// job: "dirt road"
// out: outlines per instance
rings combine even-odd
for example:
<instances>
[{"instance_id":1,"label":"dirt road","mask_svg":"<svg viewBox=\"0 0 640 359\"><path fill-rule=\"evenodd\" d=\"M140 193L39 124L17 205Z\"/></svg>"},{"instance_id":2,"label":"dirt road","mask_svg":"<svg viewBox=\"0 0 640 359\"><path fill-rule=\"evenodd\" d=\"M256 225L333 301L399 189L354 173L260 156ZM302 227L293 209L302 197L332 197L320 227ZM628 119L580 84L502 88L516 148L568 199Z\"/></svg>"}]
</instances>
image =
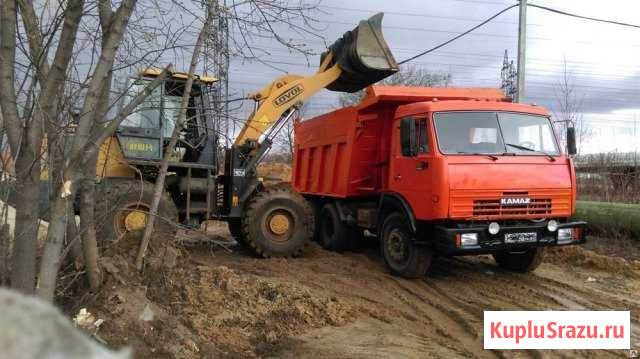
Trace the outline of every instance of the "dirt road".
<instances>
[{"instance_id":1,"label":"dirt road","mask_svg":"<svg viewBox=\"0 0 640 359\"><path fill-rule=\"evenodd\" d=\"M354 316L353 321L342 326L323 327L279 342L271 355L326 357L443 357L459 356L472 357L499 357L511 354L482 350L483 310L506 310L595 309L600 310L627 309L632 311L634 331L633 342L640 346L639 318L640 310L640 282L635 274L627 273L630 277L565 265L545 264L534 274L515 274L499 270L488 257L473 257L458 259L440 259L436 261L429 276L423 280L405 280L388 275L374 250L358 253L336 254L318 250L305 260L284 261L272 260L266 261L240 260L235 256L218 257L216 262L228 266L238 272L267 277L272 280L298 283L357 308L360 315ZM620 352L555 352L559 356L621 355ZM554 353L532 352L520 353L525 357L555 356Z\"/></svg>"},{"instance_id":2,"label":"dirt road","mask_svg":"<svg viewBox=\"0 0 640 359\"><path fill-rule=\"evenodd\" d=\"M146 280L146 296L159 314L154 322L141 324L130 318L102 313L112 325L101 334L112 345L133 345L141 357L283 357L340 358L511 357L617 357L628 354L624 351L483 351L482 332L484 310L536 310L565 309L632 310L632 345L640 348L640 266L638 262L603 256L577 248L551 252L547 261L533 274L515 274L498 269L489 256L435 260L429 276L423 280L405 280L388 275L374 246L355 252L340 254L325 251L314 245L305 257L297 259L257 259L242 251L229 252L197 248L183 251L178 268L163 273L161 281ZM128 339L122 340L122 330L129 333Z\"/></svg>"}]
</instances>

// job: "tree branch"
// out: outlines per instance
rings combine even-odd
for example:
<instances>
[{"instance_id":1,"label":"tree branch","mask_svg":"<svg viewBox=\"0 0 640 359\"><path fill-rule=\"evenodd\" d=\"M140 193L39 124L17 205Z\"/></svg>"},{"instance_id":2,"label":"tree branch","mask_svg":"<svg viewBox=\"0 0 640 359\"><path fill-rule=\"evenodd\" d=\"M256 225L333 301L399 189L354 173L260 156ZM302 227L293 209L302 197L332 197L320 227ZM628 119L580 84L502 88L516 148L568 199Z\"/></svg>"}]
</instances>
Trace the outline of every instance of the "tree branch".
<instances>
[{"instance_id":1,"label":"tree branch","mask_svg":"<svg viewBox=\"0 0 640 359\"><path fill-rule=\"evenodd\" d=\"M1 1L0 16L0 107L4 118L6 131L11 150L12 157L15 159L19 150L22 126L19 117L17 106L15 90L15 75L14 70L16 42L16 22L17 10L14 1L8 0Z\"/></svg>"}]
</instances>

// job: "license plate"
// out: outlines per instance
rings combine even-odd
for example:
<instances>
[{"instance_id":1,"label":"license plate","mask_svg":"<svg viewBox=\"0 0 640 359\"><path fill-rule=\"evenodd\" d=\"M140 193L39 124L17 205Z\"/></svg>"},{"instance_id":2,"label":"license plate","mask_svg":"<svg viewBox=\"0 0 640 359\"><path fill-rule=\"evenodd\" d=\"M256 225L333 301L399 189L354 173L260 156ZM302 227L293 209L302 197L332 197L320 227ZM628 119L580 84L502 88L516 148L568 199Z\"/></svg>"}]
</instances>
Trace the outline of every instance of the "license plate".
<instances>
[{"instance_id":1,"label":"license plate","mask_svg":"<svg viewBox=\"0 0 640 359\"><path fill-rule=\"evenodd\" d=\"M505 234L505 243L525 243L536 242L537 240L537 233L533 232L528 232L530 233L509 233Z\"/></svg>"}]
</instances>

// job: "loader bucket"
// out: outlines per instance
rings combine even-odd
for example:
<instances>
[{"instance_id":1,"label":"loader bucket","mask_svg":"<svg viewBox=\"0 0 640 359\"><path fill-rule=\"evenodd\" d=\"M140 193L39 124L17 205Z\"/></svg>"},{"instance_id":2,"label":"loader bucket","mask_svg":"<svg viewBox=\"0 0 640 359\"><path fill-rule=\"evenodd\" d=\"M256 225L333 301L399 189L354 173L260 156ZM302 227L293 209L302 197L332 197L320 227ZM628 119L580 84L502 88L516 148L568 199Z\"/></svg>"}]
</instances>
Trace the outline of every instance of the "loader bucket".
<instances>
[{"instance_id":1,"label":"loader bucket","mask_svg":"<svg viewBox=\"0 0 640 359\"><path fill-rule=\"evenodd\" d=\"M330 46L328 51L324 52L321 57L321 63L330 51L334 57L330 65L337 63L342 70L341 76L326 88L330 90L341 92L356 92L393 74L398 71L398 66L382 34L381 27L383 13L379 13L366 20L361 21L355 29L347 32L339 39Z\"/></svg>"}]
</instances>

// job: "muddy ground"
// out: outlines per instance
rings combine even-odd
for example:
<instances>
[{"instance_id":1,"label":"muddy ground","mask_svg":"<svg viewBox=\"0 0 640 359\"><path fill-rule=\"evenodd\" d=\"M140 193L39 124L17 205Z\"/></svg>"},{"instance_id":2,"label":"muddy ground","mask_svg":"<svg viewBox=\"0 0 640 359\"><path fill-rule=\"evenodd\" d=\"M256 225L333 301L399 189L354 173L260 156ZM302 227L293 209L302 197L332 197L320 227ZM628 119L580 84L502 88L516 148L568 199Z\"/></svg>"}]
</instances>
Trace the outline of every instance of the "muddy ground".
<instances>
[{"instance_id":1,"label":"muddy ground","mask_svg":"<svg viewBox=\"0 0 640 359\"><path fill-rule=\"evenodd\" d=\"M387 274L374 242L357 251L341 254L328 252L313 244L304 257L295 259L259 259L237 247L203 246L186 247L155 243L146 271L140 276L132 267L135 246L129 251L106 251L103 262L109 282L101 292L74 304L73 312L84 306L98 318L105 320L97 332L97 339L116 347L131 345L139 358L234 358L251 357L318 358L533 357L614 357L629 355L624 351L483 351L483 310L539 310L558 309L632 310L632 346L640 347L640 261L614 256L605 256L579 247L549 251L546 262L533 274L519 274L506 272L496 267L490 256L436 259L428 276L422 280L405 280ZM223 226L213 230L216 238L223 239L229 235Z\"/></svg>"}]
</instances>

